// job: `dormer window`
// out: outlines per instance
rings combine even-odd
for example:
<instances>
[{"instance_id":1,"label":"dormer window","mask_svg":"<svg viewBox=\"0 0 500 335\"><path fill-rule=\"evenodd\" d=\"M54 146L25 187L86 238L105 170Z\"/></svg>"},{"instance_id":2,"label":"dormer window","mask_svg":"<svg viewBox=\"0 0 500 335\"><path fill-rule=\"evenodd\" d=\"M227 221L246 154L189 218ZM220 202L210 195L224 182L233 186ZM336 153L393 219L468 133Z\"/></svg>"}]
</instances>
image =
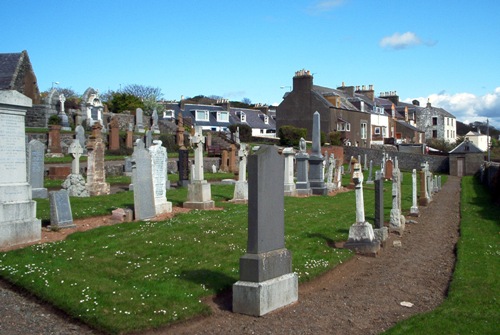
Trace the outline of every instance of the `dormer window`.
<instances>
[{"instance_id":1,"label":"dormer window","mask_svg":"<svg viewBox=\"0 0 500 335\"><path fill-rule=\"evenodd\" d=\"M217 121L220 122L229 122L229 113L226 111L218 111L217 114Z\"/></svg>"},{"instance_id":2,"label":"dormer window","mask_svg":"<svg viewBox=\"0 0 500 335\"><path fill-rule=\"evenodd\" d=\"M195 110L195 117L196 121L209 121L209 112L206 110Z\"/></svg>"},{"instance_id":3,"label":"dormer window","mask_svg":"<svg viewBox=\"0 0 500 335\"><path fill-rule=\"evenodd\" d=\"M172 110L165 110L163 113L163 118L170 119L174 118L174 111Z\"/></svg>"},{"instance_id":4,"label":"dormer window","mask_svg":"<svg viewBox=\"0 0 500 335\"><path fill-rule=\"evenodd\" d=\"M263 119L265 124L269 124L269 117L266 115L264 115Z\"/></svg>"},{"instance_id":5,"label":"dormer window","mask_svg":"<svg viewBox=\"0 0 500 335\"><path fill-rule=\"evenodd\" d=\"M239 112L240 121L243 123L243 122L247 122L246 119L246 114L243 112Z\"/></svg>"}]
</instances>

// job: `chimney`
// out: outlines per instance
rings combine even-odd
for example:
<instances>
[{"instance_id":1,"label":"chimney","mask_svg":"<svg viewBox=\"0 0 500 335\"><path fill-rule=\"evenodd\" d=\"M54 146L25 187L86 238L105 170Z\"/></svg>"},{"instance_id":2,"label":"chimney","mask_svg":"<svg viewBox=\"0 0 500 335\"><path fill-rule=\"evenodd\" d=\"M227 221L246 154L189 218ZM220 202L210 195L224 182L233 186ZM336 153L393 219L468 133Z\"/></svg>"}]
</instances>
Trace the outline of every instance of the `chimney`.
<instances>
[{"instance_id":1,"label":"chimney","mask_svg":"<svg viewBox=\"0 0 500 335\"><path fill-rule=\"evenodd\" d=\"M431 108L431 105L430 100L428 97L428 101L426 106L427 108Z\"/></svg>"},{"instance_id":2,"label":"chimney","mask_svg":"<svg viewBox=\"0 0 500 335\"><path fill-rule=\"evenodd\" d=\"M343 82L341 87L337 87L337 89L342 91L347 95L350 97L354 97L355 90L354 86L345 86Z\"/></svg>"},{"instance_id":3,"label":"chimney","mask_svg":"<svg viewBox=\"0 0 500 335\"><path fill-rule=\"evenodd\" d=\"M374 95L373 85L369 85L368 91L365 85L362 85L362 89L360 90L359 91L359 86L357 86L358 90L357 88L356 93L358 93L362 94L366 96L372 101L374 101L375 93Z\"/></svg>"},{"instance_id":4,"label":"chimney","mask_svg":"<svg viewBox=\"0 0 500 335\"><path fill-rule=\"evenodd\" d=\"M308 91L312 89L313 83L313 76L311 75L309 70L303 70L305 69L298 71L295 72L295 76L293 78L293 91Z\"/></svg>"},{"instance_id":5,"label":"chimney","mask_svg":"<svg viewBox=\"0 0 500 335\"><path fill-rule=\"evenodd\" d=\"M179 101L179 106L181 110L184 110L185 106L184 96L182 95L181 94L180 103Z\"/></svg>"}]
</instances>

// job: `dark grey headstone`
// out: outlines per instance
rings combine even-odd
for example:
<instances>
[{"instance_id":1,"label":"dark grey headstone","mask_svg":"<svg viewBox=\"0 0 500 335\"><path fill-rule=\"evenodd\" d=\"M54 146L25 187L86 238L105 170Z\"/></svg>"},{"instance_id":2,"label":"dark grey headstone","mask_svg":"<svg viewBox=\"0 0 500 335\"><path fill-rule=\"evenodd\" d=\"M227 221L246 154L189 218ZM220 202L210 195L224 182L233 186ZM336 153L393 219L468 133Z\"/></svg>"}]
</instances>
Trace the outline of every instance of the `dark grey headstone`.
<instances>
[{"instance_id":1,"label":"dark grey headstone","mask_svg":"<svg viewBox=\"0 0 500 335\"><path fill-rule=\"evenodd\" d=\"M27 146L27 176L28 182L32 188L32 198L47 198L48 194L47 190L44 186L44 161L45 145L41 142L37 140L31 140Z\"/></svg>"},{"instance_id":2,"label":"dark grey headstone","mask_svg":"<svg viewBox=\"0 0 500 335\"><path fill-rule=\"evenodd\" d=\"M50 214L50 221L52 226L60 228L64 228L75 227L73 220L71 207L69 197L67 190L61 190L59 191L53 191L49 192Z\"/></svg>"},{"instance_id":3,"label":"dark grey headstone","mask_svg":"<svg viewBox=\"0 0 500 335\"><path fill-rule=\"evenodd\" d=\"M328 192L324 179L323 164L324 158L321 152L321 144L320 121L320 114L316 111L313 116L313 123L312 146L312 151L309 160L309 181L311 190L313 194L320 195L326 195Z\"/></svg>"},{"instance_id":4,"label":"dark grey headstone","mask_svg":"<svg viewBox=\"0 0 500 335\"><path fill-rule=\"evenodd\" d=\"M150 153L144 148L144 144L140 139L136 143L132 157L132 178L134 197L134 204L135 218L141 220L154 217L156 215L154 197L151 160Z\"/></svg>"},{"instance_id":5,"label":"dark grey headstone","mask_svg":"<svg viewBox=\"0 0 500 335\"><path fill-rule=\"evenodd\" d=\"M188 183L189 185L189 176L190 172L189 165L189 151L184 149L180 149L179 152L178 164L179 184L178 186L187 186Z\"/></svg>"},{"instance_id":6,"label":"dark grey headstone","mask_svg":"<svg viewBox=\"0 0 500 335\"><path fill-rule=\"evenodd\" d=\"M383 178L381 175L380 171L376 171L375 188L375 218L374 222L375 224L375 228L380 228L384 227L384 205L383 182Z\"/></svg>"}]
</instances>

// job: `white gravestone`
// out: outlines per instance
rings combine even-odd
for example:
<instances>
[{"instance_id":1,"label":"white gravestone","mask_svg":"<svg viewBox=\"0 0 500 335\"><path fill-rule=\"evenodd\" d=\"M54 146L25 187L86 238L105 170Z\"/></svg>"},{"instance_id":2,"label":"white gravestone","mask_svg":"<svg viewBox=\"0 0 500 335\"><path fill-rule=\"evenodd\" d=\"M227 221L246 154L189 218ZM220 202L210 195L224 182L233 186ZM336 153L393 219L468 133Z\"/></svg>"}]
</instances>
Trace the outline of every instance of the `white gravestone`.
<instances>
[{"instance_id":1,"label":"white gravestone","mask_svg":"<svg viewBox=\"0 0 500 335\"><path fill-rule=\"evenodd\" d=\"M236 203L248 203L248 183L246 177L247 159L248 155L247 144L243 143L240 143L240 148L238 152L239 164L239 168L238 181L236 181L235 186L233 197L230 201Z\"/></svg>"},{"instance_id":2,"label":"white gravestone","mask_svg":"<svg viewBox=\"0 0 500 335\"><path fill-rule=\"evenodd\" d=\"M172 212L172 203L167 201L166 195L167 165L168 161L166 148L162 146L162 140L154 140L153 145L149 147L149 151L151 156L152 170L152 175L154 198L155 207L156 215Z\"/></svg>"},{"instance_id":3,"label":"white gravestone","mask_svg":"<svg viewBox=\"0 0 500 335\"><path fill-rule=\"evenodd\" d=\"M410 211L410 215L414 216L418 216L419 214L419 209L417 203L417 174L416 169L413 169L412 174L412 205Z\"/></svg>"},{"instance_id":4,"label":"white gravestone","mask_svg":"<svg viewBox=\"0 0 500 335\"><path fill-rule=\"evenodd\" d=\"M285 161L284 180L284 196L297 196L296 187L294 181L294 163L295 151L292 147L283 149L284 161Z\"/></svg>"},{"instance_id":5,"label":"white gravestone","mask_svg":"<svg viewBox=\"0 0 500 335\"><path fill-rule=\"evenodd\" d=\"M82 197L88 197L89 195L86 185L85 179L83 177L80 173L80 168L79 161L84 151L80 144L79 140L75 139L68 148L68 152L73 156L72 167L72 172L66 179L62 185L62 187L68 191L69 196Z\"/></svg>"}]
</instances>

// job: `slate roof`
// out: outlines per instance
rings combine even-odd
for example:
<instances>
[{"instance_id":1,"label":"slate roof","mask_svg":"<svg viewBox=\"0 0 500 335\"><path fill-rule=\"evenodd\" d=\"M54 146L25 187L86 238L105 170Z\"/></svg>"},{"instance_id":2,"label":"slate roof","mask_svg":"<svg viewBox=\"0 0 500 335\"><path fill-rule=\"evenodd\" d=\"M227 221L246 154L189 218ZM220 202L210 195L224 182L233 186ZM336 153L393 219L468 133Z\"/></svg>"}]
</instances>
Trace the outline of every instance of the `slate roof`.
<instances>
[{"instance_id":1,"label":"slate roof","mask_svg":"<svg viewBox=\"0 0 500 335\"><path fill-rule=\"evenodd\" d=\"M276 122L272 116L268 116L268 121L267 125L264 121L264 117L266 114L259 110L253 109L238 108L230 107L230 113L236 124L237 123L248 124L251 128L256 129L276 129ZM241 112L245 113L246 118L246 122L241 122L241 119L237 112Z\"/></svg>"},{"instance_id":2,"label":"slate roof","mask_svg":"<svg viewBox=\"0 0 500 335\"><path fill-rule=\"evenodd\" d=\"M402 126L403 126L414 131L420 132L421 133L425 133L425 132L404 121L400 120L396 120L396 122Z\"/></svg>"},{"instance_id":3,"label":"slate roof","mask_svg":"<svg viewBox=\"0 0 500 335\"><path fill-rule=\"evenodd\" d=\"M324 97L331 96L337 96L341 98L340 101L341 103L340 108L355 111L362 112L352 104L348 99L345 93L341 90L315 85L314 84L312 90L319 98L323 99L326 104L330 107L336 107Z\"/></svg>"},{"instance_id":4,"label":"slate roof","mask_svg":"<svg viewBox=\"0 0 500 335\"><path fill-rule=\"evenodd\" d=\"M0 90L7 90L12 89L13 85L13 81L15 77L22 54L23 53L2 53L0 56Z\"/></svg>"},{"instance_id":5,"label":"slate roof","mask_svg":"<svg viewBox=\"0 0 500 335\"><path fill-rule=\"evenodd\" d=\"M477 147L474 143L467 140L465 140L460 144L448 153L453 154L473 153L485 153Z\"/></svg>"}]
</instances>

